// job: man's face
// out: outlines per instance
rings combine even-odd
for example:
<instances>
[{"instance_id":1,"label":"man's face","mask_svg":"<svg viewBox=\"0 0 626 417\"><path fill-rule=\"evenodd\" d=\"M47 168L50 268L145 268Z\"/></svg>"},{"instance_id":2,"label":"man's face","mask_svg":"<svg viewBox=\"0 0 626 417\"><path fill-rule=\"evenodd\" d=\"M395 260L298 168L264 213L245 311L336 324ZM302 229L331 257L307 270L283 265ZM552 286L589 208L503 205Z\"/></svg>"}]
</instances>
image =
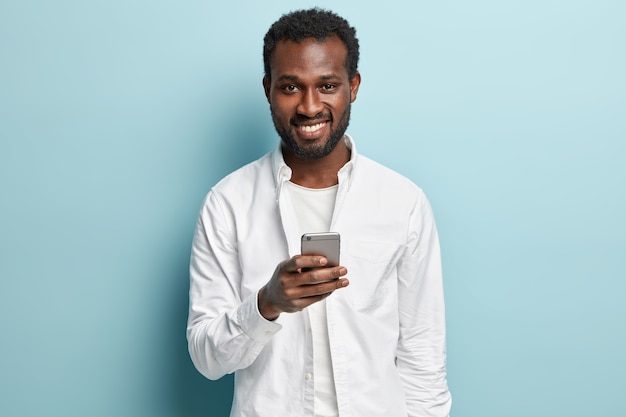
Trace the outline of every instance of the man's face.
<instances>
[{"instance_id":1,"label":"man's face","mask_svg":"<svg viewBox=\"0 0 626 417\"><path fill-rule=\"evenodd\" d=\"M347 51L342 41L336 37L331 37L321 42L309 37L300 42L285 40L278 42L271 60L271 75L263 80L266 95L270 105L274 125L283 142L283 151L289 152L302 159L320 159L331 153L344 134L349 122L350 112L350 104L355 100L360 82L359 73L350 81L345 63Z\"/></svg>"}]
</instances>

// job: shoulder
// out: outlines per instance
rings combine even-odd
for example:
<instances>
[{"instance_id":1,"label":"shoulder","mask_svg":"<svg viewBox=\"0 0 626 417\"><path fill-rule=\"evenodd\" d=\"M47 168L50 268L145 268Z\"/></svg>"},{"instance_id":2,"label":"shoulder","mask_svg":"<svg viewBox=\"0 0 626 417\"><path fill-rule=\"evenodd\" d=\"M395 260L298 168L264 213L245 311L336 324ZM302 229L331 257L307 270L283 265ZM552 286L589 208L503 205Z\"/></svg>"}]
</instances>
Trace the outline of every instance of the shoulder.
<instances>
[{"instance_id":1,"label":"shoulder","mask_svg":"<svg viewBox=\"0 0 626 417\"><path fill-rule=\"evenodd\" d=\"M401 193L407 196L411 196L423 198L425 193L417 184L407 177L388 167L366 156L359 154L358 159L357 178L367 186L376 188L381 192Z\"/></svg>"},{"instance_id":2,"label":"shoulder","mask_svg":"<svg viewBox=\"0 0 626 417\"><path fill-rule=\"evenodd\" d=\"M243 189L254 188L258 186L259 181L265 181L273 179L271 164L271 152L262 157L239 168L223 178L212 187L211 192L219 194L229 194L233 192L237 192Z\"/></svg>"},{"instance_id":3,"label":"shoulder","mask_svg":"<svg viewBox=\"0 0 626 417\"><path fill-rule=\"evenodd\" d=\"M212 211L233 212L245 209L255 202L258 203L258 199L269 200L273 200L270 196L274 196L274 176L272 171L271 154L270 153L237 169L224 177L211 188L206 195L203 202L204 210Z\"/></svg>"}]
</instances>

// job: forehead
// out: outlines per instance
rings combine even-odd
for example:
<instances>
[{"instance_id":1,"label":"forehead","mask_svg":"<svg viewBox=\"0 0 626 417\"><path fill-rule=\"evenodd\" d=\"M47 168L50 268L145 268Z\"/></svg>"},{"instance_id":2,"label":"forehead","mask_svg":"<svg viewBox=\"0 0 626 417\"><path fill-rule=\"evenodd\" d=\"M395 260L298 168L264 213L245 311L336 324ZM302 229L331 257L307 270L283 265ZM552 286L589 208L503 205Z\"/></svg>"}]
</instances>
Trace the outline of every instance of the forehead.
<instances>
[{"instance_id":1,"label":"forehead","mask_svg":"<svg viewBox=\"0 0 626 417\"><path fill-rule=\"evenodd\" d=\"M319 41L311 37L298 42L290 40L281 40L277 44L270 62L271 66L272 79L276 79L282 76L301 76L312 75L316 73L329 75L331 73L337 76L347 76L346 60L347 54L347 49L343 42L335 36Z\"/></svg>"}]
</instances>

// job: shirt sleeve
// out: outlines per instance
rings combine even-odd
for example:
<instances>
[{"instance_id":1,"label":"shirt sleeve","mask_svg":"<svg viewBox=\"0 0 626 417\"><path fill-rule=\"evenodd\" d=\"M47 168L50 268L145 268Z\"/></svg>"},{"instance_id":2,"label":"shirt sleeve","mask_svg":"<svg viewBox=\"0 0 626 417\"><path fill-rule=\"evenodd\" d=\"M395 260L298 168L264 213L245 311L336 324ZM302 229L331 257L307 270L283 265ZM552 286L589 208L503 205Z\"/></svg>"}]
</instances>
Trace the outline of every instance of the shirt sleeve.
<instances>
[{"instance_id":1,"label":"shirt sleeve","mask_svg":"<svg viewBox=\"0 0 626 417\"><path fill-rule=\"evenodd\" d=\"M197 369L206 377L214 380L234 371L248 367L257 357L263 348L281 328L280 324L266 320L259 312L256 293L242 300L239 288L242 278L233 223L226 214L218 196L212 192L206 198L199 216L192 245L190 264L190 304L187 331L188 346L191 358Z\"/></svg>"},{"instance_id":2,"label":"shirt sleeve","mask_svg":"<svg viewBox=\"0 0 626 417\"><path fill-rule=\"evenodd\" d=\"M409 416L432 417L450 416L451 399L446 378L446 347L445 314L439 240L430 204L421 191L418 201L411 215L406 251L398 266L400 334L397 355L397 366L404 385Z\"/></svg>"}]
</instances>

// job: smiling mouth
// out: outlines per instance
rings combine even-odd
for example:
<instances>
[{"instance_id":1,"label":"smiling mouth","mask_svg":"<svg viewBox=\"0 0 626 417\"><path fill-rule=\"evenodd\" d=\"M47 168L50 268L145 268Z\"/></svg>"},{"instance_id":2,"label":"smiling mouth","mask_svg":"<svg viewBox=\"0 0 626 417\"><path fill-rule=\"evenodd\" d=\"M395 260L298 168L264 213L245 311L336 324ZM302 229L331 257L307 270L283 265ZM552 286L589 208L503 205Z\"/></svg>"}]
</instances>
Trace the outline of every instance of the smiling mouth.
<instances>
[{"instance_id":1,"label":"smiling mouth","mask_svg":"<svg viewBox=\"0 0 626 417\"><path fill-rule=\"evenodd\" d=\"M299 130L306 133L313 133L323 128L328 122L322 122L312 125L302 125L298 126Z\"/></svg>"}]
</instances>

